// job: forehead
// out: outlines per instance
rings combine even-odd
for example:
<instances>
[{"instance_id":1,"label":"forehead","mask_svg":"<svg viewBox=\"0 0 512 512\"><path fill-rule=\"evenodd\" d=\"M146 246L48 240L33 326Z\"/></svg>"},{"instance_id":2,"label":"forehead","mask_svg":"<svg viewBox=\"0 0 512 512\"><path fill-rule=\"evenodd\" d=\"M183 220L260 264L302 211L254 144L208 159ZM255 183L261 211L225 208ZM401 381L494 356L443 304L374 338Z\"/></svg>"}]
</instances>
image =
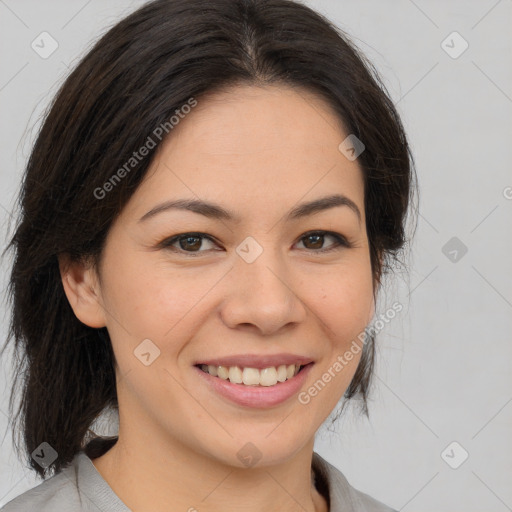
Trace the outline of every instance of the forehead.
<instances>
[{"instance_id":1,"label":"forehead","mask_svg":"<svg viewBox=\"0 0 512 512\"><path fill-rule=\"evenodd\" d=\"M172 135L163 145L163 150L176 150L178 145L183 151L194 150L194 155L230 156L231 161L241 157L247 162L260 155L271 154L286 151L289 158L291 152L296 152L300 156L308 155L313 157L323 150L337 148L345 132L339 118L325 101L316 95L303 89L284 86L257 87L246 85L211 94L198 101L198 105L173 130Z\"/></svg>"},{"instance_id":2,"label":"forehead","mask_svg":"<svg viewBox=\"0 0 512 512\"><path fill-rule=\"evenodd\" d=\"M350 161L339 151L339 145L347 136L339 118L325 101L306 90L280 86L263 87L240 86L199 99L196 107L180 121L160 147L145 179L136 193L135 203L141 208L155 201L183 198L203 199L231 205L239 212L250 208L262 211L280 204L290 204L328 194L341 193L348 196L362 208L363 190L362 174L357 161Z\"/></svg>"}]
</instances>

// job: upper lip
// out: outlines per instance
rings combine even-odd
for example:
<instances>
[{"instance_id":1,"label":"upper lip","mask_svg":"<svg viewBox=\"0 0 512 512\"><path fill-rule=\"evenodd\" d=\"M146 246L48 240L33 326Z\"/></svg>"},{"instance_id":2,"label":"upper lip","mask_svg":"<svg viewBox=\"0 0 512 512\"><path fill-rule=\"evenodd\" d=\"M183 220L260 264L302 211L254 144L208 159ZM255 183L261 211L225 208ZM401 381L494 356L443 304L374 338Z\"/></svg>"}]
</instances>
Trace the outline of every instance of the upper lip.
<instances>
[{"instance_id":1,"label":"upper lip","mask_svg":"<svg viewBox=\"0 0 512 512\"><path fill-rule=\"evenodd\" d=\"M253 368L258 369L262 369L275 366L297 364L304 366L314 361L311 358L294 354L286 353L280 353L282 354L266 355L256 355L246 354L234 355L217 358L209 358L197 362L196 365L202 364L216 366L233 366Z\"/></svg>"}]
</instances>

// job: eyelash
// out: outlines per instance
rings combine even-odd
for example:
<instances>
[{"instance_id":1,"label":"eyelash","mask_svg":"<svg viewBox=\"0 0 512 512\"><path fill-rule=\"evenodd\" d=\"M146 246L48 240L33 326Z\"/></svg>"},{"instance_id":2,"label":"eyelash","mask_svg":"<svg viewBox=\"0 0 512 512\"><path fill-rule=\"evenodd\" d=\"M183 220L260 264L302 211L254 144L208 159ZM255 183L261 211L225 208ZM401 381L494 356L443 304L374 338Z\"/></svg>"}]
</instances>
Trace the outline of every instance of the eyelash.
<instances>
[{"instance_id":1,"label":"eyelash","mask_svg":"<svg viewBox=\"0 0 512 512\"><path fill-rule=\"evenodd\" d=\"M165 249L182 254L186 254L191 257L197 257L206 251L186 251L180 248L172 247L172 245L182 239L191 238L197 238L210 240L211 242L216 243L212 237L204 233L196 232L189 232L176 235L164 240L158 244L159 248ZM300 241L308 237L317 235L322 236L332 236L337 241L334 245L326 249L321 249L317 250L311 249L305 249L308 251L324 254L335 250L339 250L342 248L351 248L352 244L343 236L334 232L319 230L321 231L310 231L301 236Z\"/></svg>"}]
</instances>

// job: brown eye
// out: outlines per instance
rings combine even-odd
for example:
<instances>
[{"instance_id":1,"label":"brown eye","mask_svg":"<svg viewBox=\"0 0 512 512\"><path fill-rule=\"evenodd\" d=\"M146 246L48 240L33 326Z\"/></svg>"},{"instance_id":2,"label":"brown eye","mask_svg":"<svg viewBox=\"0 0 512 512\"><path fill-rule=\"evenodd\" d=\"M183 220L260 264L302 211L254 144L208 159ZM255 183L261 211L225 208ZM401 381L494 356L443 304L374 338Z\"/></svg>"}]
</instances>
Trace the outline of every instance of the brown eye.
<instances>
[{"instance_id":1,"label":"brown eye","mask_svg":"<svg viewBox=\"0 0 512 512\"><path fill-rule=\"evenodd\" d=\"M185 250L190 249L194 250L192 251L198 251L201 246L202 242L202 238L195 236L187 236L189 237L185 237L178 239L179 244L181 249Z\"/></svg>"},{"instance_id":2,"label":"brown eye","mask_svg":"<svg viewBox=\"0 0 512 512\"><path fill-rule=\"evenodd\" d=\"M183 233L185 234L176 235L162 242L158 245L162 248L168 249L179 253L180 252L192 254L190 253L196 253L201 254L207 250L199 250L203 248L203 242L206 241L213 243L213 240L208 236L202 233ZM178 248L175 243L180 243Z\"/></svg>"},{"instance_id":3,"label":"brown eye","mask_svg":"<svg viewBox=\"0 0 512 512\"><path fill-rule=\"evenodd\" d=\"M321 249L323 245L324 239L324 235L314 234L313 235L309 235L303 238L308 241L308 242L309 243L304 245L309 249ZM307 245L310 243L311 241L311 245Z\"/></svg>"},{"instance_id":4,"label":"brown eye","mask_svg":"<svg viewBox=\"0 0 512 512\"><path fill-rule=\"evenodd\" d=\"M180 254L186 254L189 256L201 256L201 254L216 249L210 248L204 248L204 242L208 242L214 245L218 244L209 236L203 233L183 233L174 236L163 241L159 245L159 247ZM350 243L340 234L324 231L316 231L305 234L299 240L304 244L305 250L315 253L324 253L338 249L351 247ZM324 245L326 237L335 241L325 249Z\"/></svg>"},{"instance_id":5,"label":"brown eye","mask_svg":"<svg viewBox=\"0 0 512 512\"><path fill-rule=\"evenodd\" d=\"M301 238L306 249L310 250L314 252L325 252L337 249L341 247L350 247L350 245L346 239L341 235L324 231L315 231L317 232L312 232L305 235ZM335 240L335 243L326 248L323 247L326 236Z\"/></svg>"}]
</instances>

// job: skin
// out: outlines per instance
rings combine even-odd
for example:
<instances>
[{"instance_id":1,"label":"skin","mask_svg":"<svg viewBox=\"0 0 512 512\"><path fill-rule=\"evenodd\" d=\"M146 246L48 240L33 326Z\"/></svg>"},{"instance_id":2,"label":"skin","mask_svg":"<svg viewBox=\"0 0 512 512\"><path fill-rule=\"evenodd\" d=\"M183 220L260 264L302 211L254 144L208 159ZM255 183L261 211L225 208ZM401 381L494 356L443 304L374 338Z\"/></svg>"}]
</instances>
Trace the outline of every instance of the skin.
<instances>
[{"instance_id":1,"label":"skin","mask_svg":"<svg viewBox=\"0 0 512 512\"><path fill-rule=\"evenodd\" d=\"M365 221L363 176L357 161L349 161L337 148L347 135L330 105L308 91L282 86L241 86L204 98L174 129L156 154L147 175L111 228L98 269L61 258L63 288L78 319L89 326L108 328L118 366L116 371L120 419L119 442L93 464L125 504L136 512L243 510L249 512L266 510L327 512L327 502L311 483L311 463L315 433L339 401L354 375L361 354L357 355L305 406L295 396L279 406L255 409L236 405L209 390L198 378L192 365L199 359L245 353L258 354L294 353L311 357L315 363L301 392L310 388L350 346L374 315L373 283ZM241 216L240 223L208 218L189 211L169 210L138 223L142 216L161 202L179 198L209 200ZM338 206L291 222L283 217L295 205L335 193L346 195L359 207L361 219L347 206ZM173 249L157 247L165 238L192 231L210 234L215 241L176 242ZM321 254L318 250L337 245L329 234L319 241L303 236L311 230L326 230L341 234L353 245ZM263 247L263 253L250 265L234 250L249 235ZM144 339L151 339L161 354L147 367L132 353ZM247 469L236 456L238 451L249 441L261 452L260 462Z\"/></svg>"}]
</instances>

